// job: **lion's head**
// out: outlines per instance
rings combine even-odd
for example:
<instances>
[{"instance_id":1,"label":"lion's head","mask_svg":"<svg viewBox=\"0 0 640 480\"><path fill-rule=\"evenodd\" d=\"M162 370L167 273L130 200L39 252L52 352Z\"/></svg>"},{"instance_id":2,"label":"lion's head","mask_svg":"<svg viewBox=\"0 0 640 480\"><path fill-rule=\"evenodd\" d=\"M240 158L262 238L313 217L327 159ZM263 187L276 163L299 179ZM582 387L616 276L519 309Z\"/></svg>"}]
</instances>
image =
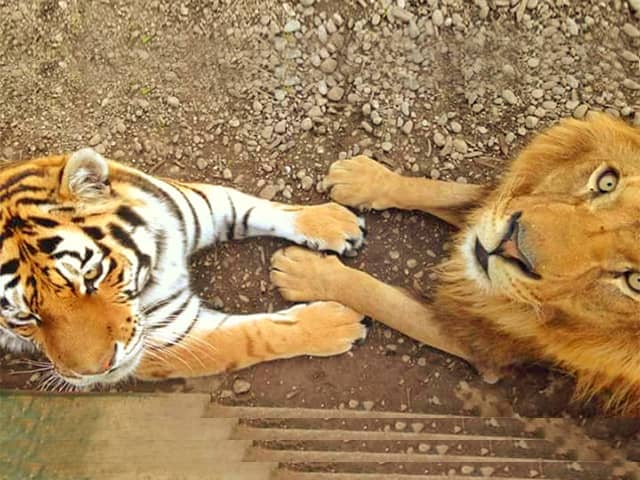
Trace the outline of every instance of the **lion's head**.
<instances>
[{"instance_id":1,"label":"lion's head","mask_svg":"<svg viewBox=\"0 0 640 480\"><path fill-rule=\"evenodd\" d=\"M491 323L492 330L514 340L514 345L526 345L521 356L541 356L578 374L579 390L586 395L607 388L614 390L613 403L640 391L640 130L599 113L586 121L566 120L535 138L513 162L503 180L484 205L470 215L468 225L461 234L461 244L456 261L464 282L444 286L443 293L462 298L468 312Z\"/></svg>"}]
</instances>

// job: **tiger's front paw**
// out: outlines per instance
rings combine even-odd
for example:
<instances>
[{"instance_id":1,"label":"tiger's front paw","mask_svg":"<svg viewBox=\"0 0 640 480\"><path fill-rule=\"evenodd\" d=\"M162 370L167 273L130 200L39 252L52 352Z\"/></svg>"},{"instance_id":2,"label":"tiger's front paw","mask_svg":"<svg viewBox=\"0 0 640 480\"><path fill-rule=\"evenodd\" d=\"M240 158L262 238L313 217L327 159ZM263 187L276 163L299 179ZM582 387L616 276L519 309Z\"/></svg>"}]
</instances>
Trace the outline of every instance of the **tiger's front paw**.
<instances>
[{"instance_id":1,"label":"tiger's front paw","mask_svg":"<svg viewBox=\"0 0 640 480\"><path fill-rule=\"evenodd\" d=\"M356 254L357 250L363 246L365 238L365 226L364 219L356 215L344 207L334 203L328 203L319 205L303 207L297 215L295 224L296 232L300 238L299 243L316 250L336 252L341 255L352 256Z\"/></svg>"},{"instance_id":2,"label":"tiger's front paw","mask_svg":"<svg viewBox=\"0 0 640 480\"><path fill-rule=\"evenodd\" d=\"M354 344L359 344L365 340L371 321L359 313L347 307L335 302L316 302L305 305L299 305L290 309L296 314L296 341L302 343L304 353L315 356L329 356L341 354L350 350Z\"/></svg>"}]
</instances>

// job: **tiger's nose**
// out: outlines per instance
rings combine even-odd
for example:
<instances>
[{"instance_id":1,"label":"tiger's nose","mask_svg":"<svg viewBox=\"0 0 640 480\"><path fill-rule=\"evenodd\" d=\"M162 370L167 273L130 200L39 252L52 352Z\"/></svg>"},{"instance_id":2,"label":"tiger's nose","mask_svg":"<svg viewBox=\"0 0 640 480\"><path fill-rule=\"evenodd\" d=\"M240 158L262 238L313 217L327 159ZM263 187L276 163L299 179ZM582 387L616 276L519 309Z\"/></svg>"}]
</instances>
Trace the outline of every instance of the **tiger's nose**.
<instances>
[{"instance_id":1,"label":"tiger's nose","mask_svg":"<svg viewBox=\"0 0 640 480\"><path fill-rule=\"evenodd\" d=\"M95 367L92 368L90 367L78 370L75 372L81 375L95 375L102 374L110 370L115 364L118 351L117 343L114 343L113 349L107 352L103 357L98 360Z\"/></svg>"}]
</instances>

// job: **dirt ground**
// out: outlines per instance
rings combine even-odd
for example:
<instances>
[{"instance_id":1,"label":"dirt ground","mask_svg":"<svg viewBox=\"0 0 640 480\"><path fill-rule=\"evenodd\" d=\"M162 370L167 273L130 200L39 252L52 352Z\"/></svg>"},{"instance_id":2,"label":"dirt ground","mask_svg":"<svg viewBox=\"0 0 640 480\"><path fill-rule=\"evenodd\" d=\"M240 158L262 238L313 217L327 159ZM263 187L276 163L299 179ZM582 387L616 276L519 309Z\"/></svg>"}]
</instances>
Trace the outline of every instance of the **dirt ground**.
<instances>
[{"instance_id":1,"label":"dirt ground","mask_svg":"<svg viewBox=\"0 0 640 480\"><path fill-rule=\"evenodd\" d=\"M72 150L89 144L107 156L160 175L230 185L249 193L288 202L317 203L327 199L319 184L332 161L363 152L405 174L474 183L492 181L533 133L565 116L584 117L590 110L604 110L640 126L640 21L632 0L306 0L112 1L0 0L0 159L12 160ZM326 359L301 358L267 364L228 375L193 380L117 386L119 390L209 392L215 400L231 404L341 408L476 415L572 417L592 435L626 451L629 459L640 460L640 420L601 417L597 399L585 406L571 403L573 379L541 366L521 367L496 385L485 385L467 364L377 325L364 345L343 356ZM367 248L348 262L386 281L411 288L428 296L434 285L433 267L446 255L451 228L421 213L389 211L365 214L370 234ZM259 239L222 245L193 258L194 281L203 296L225 311L258 312L285 306L268 281L268 258L284 241ZM15 373L25 368L20 360L5 354L0 363L0 387L35 389L39 375ZM250 384L247 393L233 393L238 378Z\"/></svg>"}]
</instances>

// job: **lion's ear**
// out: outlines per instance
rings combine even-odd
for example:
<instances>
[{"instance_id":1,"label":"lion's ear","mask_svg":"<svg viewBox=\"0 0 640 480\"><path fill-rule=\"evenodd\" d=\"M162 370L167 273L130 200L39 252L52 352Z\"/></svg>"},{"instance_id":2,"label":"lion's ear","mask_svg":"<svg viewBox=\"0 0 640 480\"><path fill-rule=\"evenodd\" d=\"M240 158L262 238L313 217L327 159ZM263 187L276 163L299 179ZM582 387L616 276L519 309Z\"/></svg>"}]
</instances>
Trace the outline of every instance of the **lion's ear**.
<instances>
[{"instance_id":1,"label":"lion's ear","mask_svg":"<svg viewBox=\"0 0 640 480\"><path fill-rule=\"evenodd\" d=\"M84 148L72 154L67 161L63 169L59 190L60 195L64 198L74 198L88 201L101 199L109 195L110 191L109 174L108 162L101 155L91 148Z\"/></svg>"}]
</instances>

